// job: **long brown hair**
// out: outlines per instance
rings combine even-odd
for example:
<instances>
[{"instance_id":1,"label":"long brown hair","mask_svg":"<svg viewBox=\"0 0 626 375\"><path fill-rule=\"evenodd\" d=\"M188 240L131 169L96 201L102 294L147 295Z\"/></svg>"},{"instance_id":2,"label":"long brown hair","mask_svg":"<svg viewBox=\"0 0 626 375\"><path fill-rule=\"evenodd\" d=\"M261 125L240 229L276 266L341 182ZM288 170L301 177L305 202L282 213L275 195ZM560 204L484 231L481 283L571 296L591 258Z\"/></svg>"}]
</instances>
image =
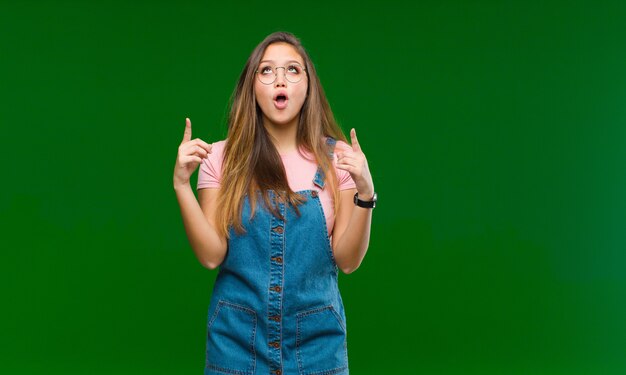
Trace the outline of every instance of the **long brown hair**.
<instances>
[{"instance_id":1,"label":"long brown hair","mask_svg":"<svg viewBox=\"0 0 626 375\"><path fill-rule=\"evenodd\" d=\"M283 219L275 204L270 202L268 190L272 190L278 194L298 212L297 206L303 202L304 198L290 190L282 161L279 154L263 124L263 114L256 100L254 89L256 70L267 47L274 43L287 43L295 48L304 61L308 82L307 94L299 115L296 140L298 148L312 153L324 173L326 182L332 190L336 203L339 197L336 175L323 136L347 141L334 117L310 57L299 41L292 33L276 32L268 36L253 50L246 63L231 98L228 122L228 132L224 154L222 178L216 212L217 231L228 238L229 226L233 226L237 233L244 233L241 217L244 196L248 193L253 215L257 198L257 189L261 194L264 205L277 217Z\"/></svg>"}]
</instances>

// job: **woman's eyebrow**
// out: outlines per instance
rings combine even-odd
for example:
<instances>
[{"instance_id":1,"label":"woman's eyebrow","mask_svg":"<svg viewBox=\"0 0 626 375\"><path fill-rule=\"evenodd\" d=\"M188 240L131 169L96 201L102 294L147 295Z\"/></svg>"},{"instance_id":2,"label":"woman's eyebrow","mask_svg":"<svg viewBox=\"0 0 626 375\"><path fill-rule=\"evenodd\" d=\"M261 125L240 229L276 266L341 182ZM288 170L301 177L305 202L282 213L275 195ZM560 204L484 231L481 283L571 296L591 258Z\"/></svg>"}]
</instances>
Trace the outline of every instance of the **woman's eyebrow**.
<instances>
[{"instance_id":1,"label":"woman's eyebrow","mask_svg":"<svg viewBox=\"0 0 626 375\"><path fill-rule=\"evenodd\" d=\"M301 65L303 64L296 60L289 60L284 63L288 64L286 63L292 63L294 62L299 64ZM275 61L273 60L263 60L259 62L262 63L266 62L275 64Z\"/></svg>"}]
</instances>

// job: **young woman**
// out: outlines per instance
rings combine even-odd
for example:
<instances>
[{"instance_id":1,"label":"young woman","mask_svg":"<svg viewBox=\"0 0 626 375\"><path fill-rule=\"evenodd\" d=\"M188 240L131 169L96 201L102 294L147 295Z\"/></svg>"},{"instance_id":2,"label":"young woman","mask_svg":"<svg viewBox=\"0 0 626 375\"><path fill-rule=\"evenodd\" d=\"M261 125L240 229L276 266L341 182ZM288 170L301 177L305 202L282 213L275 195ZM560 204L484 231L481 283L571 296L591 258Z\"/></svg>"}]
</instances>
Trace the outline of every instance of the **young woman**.
<instances>
[{"instance_id":1,"label":"young woman","mask_svg":"<svg viewBox=\"0 0 626 375\"><path fill-rule=\"evenodd\" d=\"M233 94L226 140L210 144L198 139L191 139L191 122L187 118L183 140L179 148L174 174L174 186L189 241L200 263L210 269L219 268L209 307L206 374L348 374L345 312L337 284L338 268L348 274L357 269L365 256L369 241L372 210L377 198L365 156L352 129L350 147L336 123L311 60L297 38L291 34L279 32L270 35L255 48L245 66ZM197 201L188 179L200 164Z\"/></svg>"}]
</instances>

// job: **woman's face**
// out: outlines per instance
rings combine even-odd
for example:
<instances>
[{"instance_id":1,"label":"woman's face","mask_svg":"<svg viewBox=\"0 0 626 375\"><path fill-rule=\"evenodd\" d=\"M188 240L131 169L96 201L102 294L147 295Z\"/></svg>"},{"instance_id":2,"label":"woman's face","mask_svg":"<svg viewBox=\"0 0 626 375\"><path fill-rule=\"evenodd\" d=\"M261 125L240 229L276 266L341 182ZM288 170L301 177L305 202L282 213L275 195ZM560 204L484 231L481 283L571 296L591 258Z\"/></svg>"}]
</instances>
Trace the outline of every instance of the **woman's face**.
<instances>
[{"instance_id":1,"label":"woman's face","mask_svg":"<svg viewBox=\"0 0 626 375\"><path fill-rule=\"evenodd\" d=\"M297 124L298 116L306 97L308 82L305 70L300 72L300 79L297 83L289 82L295 80L298 65L304 68L304 61L294 47L288 43L278 42L268 46L265 51L260 63L256 74L254 88L257 102L263 113L265 125L269 125L268 121L274 125L290 125ZM265 84L260 81L259 75L265 73L265 80L270 81L275 78L274 82L270 84ZM277 73L276 78L272 72Z\"/></svg>"}]
</instances>

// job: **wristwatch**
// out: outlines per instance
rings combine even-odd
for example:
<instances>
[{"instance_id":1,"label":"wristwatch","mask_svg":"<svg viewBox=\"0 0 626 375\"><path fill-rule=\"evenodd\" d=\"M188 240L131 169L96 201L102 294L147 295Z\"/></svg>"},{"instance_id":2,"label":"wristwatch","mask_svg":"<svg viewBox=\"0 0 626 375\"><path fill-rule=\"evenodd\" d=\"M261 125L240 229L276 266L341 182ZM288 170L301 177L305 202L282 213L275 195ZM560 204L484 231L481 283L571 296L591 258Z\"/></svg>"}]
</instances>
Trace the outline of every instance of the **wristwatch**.
<instances>
[{"instance_id":1,"label":"wristwatch","mask_svg":"<svg viewBox=\"0 0 626 375\"><path fill-rule=\"evenodd\" d=\"M358 191L354 196L354 204L360 207L367 208L374 208L376 205L377 199L377 195L378 194L374 193L372 199L369 201L365 201L358 198Z\"/></svg>"}]
</instances>

